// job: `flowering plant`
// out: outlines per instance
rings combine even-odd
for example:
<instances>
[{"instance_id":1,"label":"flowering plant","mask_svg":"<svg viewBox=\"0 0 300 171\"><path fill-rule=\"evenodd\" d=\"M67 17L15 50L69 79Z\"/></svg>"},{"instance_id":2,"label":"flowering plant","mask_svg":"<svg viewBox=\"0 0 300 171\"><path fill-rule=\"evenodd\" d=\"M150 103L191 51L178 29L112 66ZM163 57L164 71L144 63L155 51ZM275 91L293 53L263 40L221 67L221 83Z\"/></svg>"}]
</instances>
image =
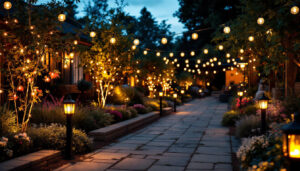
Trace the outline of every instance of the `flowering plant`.
<instances>
[{"instance_id":1,"label":"flowering plant","mask_svg":"<svg viewBox=\"0 0 300 171\"><path fill-rule=\"evenodd\" d=\"M9 158L11 158L13 155L13 150L9 149L8 144L8 138L4 137L3 136L0 140L0 161L1 161L8 157Z\"/></svg>"},{"instance_id":2,"label":"flowering plant","mask_svg":"<svg viewBox=\"0 0 300 171\"><path fill-rule=\"evenodd\" d=\"M137 108L141 109L145 109L145 106L141 104L135 104L132 106L136 109L139 109Z\"/></svg>"},{"instance_id":3,"label":"flowering plant","mask_svg":"<svg viewBox=\"0 0 300 171\"><path fill-rule=\"evenodd\" d=\"M111 114L112 115L117 119L115 120L121 120L122 118L123 117L121 112L114 110L107 110L106 112Z\"/></svg>"}]
</instances>

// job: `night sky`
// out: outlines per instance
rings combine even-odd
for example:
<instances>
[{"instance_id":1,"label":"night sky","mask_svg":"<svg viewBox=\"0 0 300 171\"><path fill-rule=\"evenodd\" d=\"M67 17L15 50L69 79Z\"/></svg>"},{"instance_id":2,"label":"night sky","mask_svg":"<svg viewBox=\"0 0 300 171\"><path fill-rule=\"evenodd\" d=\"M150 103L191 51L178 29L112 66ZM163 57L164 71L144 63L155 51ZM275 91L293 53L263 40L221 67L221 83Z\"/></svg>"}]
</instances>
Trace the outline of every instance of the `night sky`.
<instances>
[{"instance_id":1,"label":"night sky","mask_svg":"<svg viewBox=\"0 0 300 171\"><path fill-rule=\"evenodd\" d=\"M171 31L178 33L182 32L184 30L183 25L179 22L177 17L172 17L175 12L179 7L179 5L178 0L124 0L126 1L124 2L128 4L125 8L125 11L134 16L138 17L140 14L140 10L144 7L146 7L152 14L156 19L158 21L167 20L167 24L171 24ZM84 7L88 2L88 0L81 0L79 5L78 3L78 7L79 15L80 16L84 15L83 11ZM115 4L115 0L108 0L110 6L113 7ZM47 0L39 0L40 3L49 1Z\"/></svg>"}]
</instances>

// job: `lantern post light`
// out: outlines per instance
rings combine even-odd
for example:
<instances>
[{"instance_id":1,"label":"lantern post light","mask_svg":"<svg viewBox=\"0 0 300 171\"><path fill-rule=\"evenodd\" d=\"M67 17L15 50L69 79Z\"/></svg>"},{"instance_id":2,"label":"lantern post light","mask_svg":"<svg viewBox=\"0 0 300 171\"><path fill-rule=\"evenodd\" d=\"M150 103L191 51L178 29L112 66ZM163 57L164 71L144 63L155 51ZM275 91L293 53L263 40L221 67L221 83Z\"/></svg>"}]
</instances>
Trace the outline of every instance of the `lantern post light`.
<instances>
[{"instance_id":1,"label":"lantern post light","mask_svg":"<svg viewBox=\"0 0 300 171\"><path fill-rule=\"evenodd\" d=\"M160 116L162 116L162 104L163 92L161 90L159 93L160 107Z\"/></svg>"},{"instance_id":2,"label":"lantern post light","mask_svg":"<svg viewBox=\"0 0 300 171\"><path fill-rule=\"evenodd\" d=\"M174 106L174 112L178 111L176 109L176 101L178 96L177 93L175 93L173 94Z\"/></svg>"},{"instance_id":3,"label":"lantern post light","mask_svg":"<svg viewBox=\"0 0 300 171\"><path fill-rule=\"evenodd\" d=\"M264 92L263 95L258 99L259 107L261 110L261 133L264 134L265 134L267 128L266 121L266 110L268 107L268 101L270 100L265 94Z\"/></svg>"},{"instance_id":4,"label":"lantern post light","mask_svg":"<svg viewBox=\"0 0 300 171\"><path fill-rule=\"evenodd\" d=\"M66 147L65 158L69 160L72 159L72 116L74 115L75 111L75 101L70 98L72 97L68 96L64 101L63 103L64 105L64 112L66 116L66 136Z\"/></svg>"},{"instance_id":5,"label":"lantern post light","mask_svg":"<svg viewBox=\"0 0 300 171\"><path fill-rule=\"evenodd\" d=\"M243 94L244 94L242 90L239 90L237 94L238 94L239 98L240 104L239 108L241 109L242 105L242 100Z\"/></svg>"},{"instance_id":6,"label":"lantern post light","mask_svg":"<svg viewBox=\"0 0 300 171\"><path fill-rule=\"evenodd\" d=\"M290 167L289 170L294 171L299 170L300 166L300 116L298 112L295 112L294 119L294 121L289 123L285 125L281 128L283 133L283 141L282 145L283 155L287 158L290 163Z\"/></svg>"},{"instance_id":7,"label":"lantern post light","mask_svg":"<svg viewBox=\"0 0 300 171\"><path fill-rule=\"evenodd\" d=\"M183 89L180 91L181 95L181 103L184 104L183 98L184 100L184 95L185 91Z\"/></svg>"}]
</instances>

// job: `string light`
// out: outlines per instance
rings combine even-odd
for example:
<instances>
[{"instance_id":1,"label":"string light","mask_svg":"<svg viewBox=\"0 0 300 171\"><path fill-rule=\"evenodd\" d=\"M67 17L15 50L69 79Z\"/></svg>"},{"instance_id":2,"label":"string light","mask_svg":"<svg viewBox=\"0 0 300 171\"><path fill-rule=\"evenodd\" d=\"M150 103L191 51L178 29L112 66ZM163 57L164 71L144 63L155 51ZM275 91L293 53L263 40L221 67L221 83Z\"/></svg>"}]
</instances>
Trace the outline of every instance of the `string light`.
<instances>
[{"instance_id":1,"label":"string light","mask_svg":"<svg viewBox=\"0 0 300 171\"><path fill-rule=\"evenodd\" d=\"M244 50L242 49L240 49L240 53L244 53Z\"/></svg>"},{"instance_id":2,"label":"string light","mask_svg":"<svg viewBox=\"0 0 300 171\"><path fill-rule=\"evenodd\" d=\"M140 43L139 39L134 39L133 44L134 42L134 45L138 46Z\"/></svg>"},{"instance_id":3,"label":"string light","mask_svg":"<svg viewBox=\"0 0 300 171\"><path fill-rule=\"evenodd\" d=\"M147 49L146 51L145 49L143 52L144 55L147 55L148 53Z\"/></svg>"},{"instance_id":4,"label":"string light","mask_svg":"<svg viewBox=\"0 0 300 171\"><path fill-rule=\"evenodd\" d=\"M132 47L132 50L136 50L136 46L134 44Z\"/></svg>"},{"instance_id":5,"label":"string light","mask_svg":"<svg viewBox=\"0 0 300 171\"><path fill-rule=\"evenodd\" d=\"M264 24L264 18L261 17L257 19L257 23L260 25Z\"/></svg>"},{"instance_id":6,"label":"string light","mask_svg":"<svg viewBox=\"0 0 300 171\"><path fill-rule=\"evenodd\" d=\"M75 45L79 44L78 43L77 39L76 41L75 39L73 43L75 44L73 45Z\"/></svg>"},{"instance_id":7,"label":"string light","mask_svg":"<svg viewBox=\"0 0 300 171\"><path fill-rule=\"evenodd\" d=\"M249 36L248 39L250 42L254 41L254 37L253 36Z\"/></svg>"},{"instance_id":8,"label":"string light","mask_svg":"<svg viewBox=\"0 0 300 171\"><path fill-rule=\"evenodd\" d=\"M90 37L94 38L96 36L96 32L92 31L91 33L90 31Z\"/></svg>"},{"instance_id":9,"label":"string light","mask_svg":"<svg viewBox=\"0 0 300 171\"><path fill-rule=\"evenodd\" d=\"M226 57L229 58L231 56L230 53L226 53Z\"/></svg>"},{"instance_id":10,"label":"string light","mask_svg":"<svg viewBox=\"0 0 300 171\"><path fill-rule=\"evenodd\" d=\"M198 34L197 33L193 33L192 35L192 39L195 40L199 39L198 38Z\"/></svg>"},{"instance_id":11,"label":"string light","mask_svg":"<svg viewBox=\"0 0 300 171\"><path fill-rule=\"evenodd\" d=\"M299 12L299 7L298 6L294 6L290 9L290 13L294 15L297 15Z\"/></svg>"},{"instance_id":12,"label":"string light","mask_svg":"<svg viewBox=\"0 0 300 171\"><path fill-rule=\"evenodd\" d=\"M10 10L12 7L12 6L11 2L7 1L5 1L3 5L6 10Z\"/></svg>"},{"instance_id":13,"label":"string light","mask_svg":"<svg viewBox=\"0 0 300 171\"><path fill-rule=\"evenodd\" d=\"M161 40L162 45L163 44L167 44L168 41L167 38L163 37Z\"/></svg>"},{"instance_id":14,"label":"string light","mask_svg":"<svg viewBox=\"0 0 300 171\"><path fill-rule=\"evenodd\" d=\"M204 49L203 53L206 54L208 54L208 49Z\"/></svg>"},{"instance_id":15,"label":"string light","mask_svg":"<svg viewBox=\"0 0 300 171\"><path fill-rule=\"evenodd\" d=\"M66 15L64 14L60 14L58 15L58 19L60 22L64 22L66 19Z\"/></svg>"},{"instance_id":16,"label":"string light","mask_svg":"<svg viewBox=\"0 0 300 171\"><path fill-rule=\"evenodd\" d=\"M219 45L218 48L219 50L223 50L224 49L223 45Z\"/></svg>"},{"instance_id":17,"label":"string light","mask_svg":"<svg viewBox=\"0 0 300 171\"><path fill-rule=\"evenodd\" d=\"M116 38L112 37L110 40L111 45L112 44L115 44L116 42Z\"/></svg>"},{"instance_id":18,"label":"string light","mask_svg":"<svg viewBox=\"0 0 300 171\"><path fill-rule=\"evenodd\" d=\"M181 57L184 57L185 55L184 51L183 53L182 51L180 54Z\"/></svg>"},{"instance_id":19,"label":"string light","mask_svg":"<svg viewBox=\"0 0 300 171\"><path fill-rule=\"evenodd\" d=\"M192 50L190 53L191 56L194 56L195 54L194 50L193 52Z\"/></svg>"},{"instance_id":20,"label":"string light","mask_svg":"<svg viewBox=\"0 0 300 171\"><path fill-rule=\"evenodd\" d=\"M156 56L160 56L161 55L159 51L158 53L157 51Z\"/></svg>"},{"instance_id":21,"label":"string light","mask_svg":"<svg viewBox=\"0 0 300 171\"><path fill-rule=\"evenodd\" d=\"M231 30L229 26L225 26L227 27L223 27L225 28L223 30L225 34L231 33L230 32Z\"/></svg>"}]
</instances>

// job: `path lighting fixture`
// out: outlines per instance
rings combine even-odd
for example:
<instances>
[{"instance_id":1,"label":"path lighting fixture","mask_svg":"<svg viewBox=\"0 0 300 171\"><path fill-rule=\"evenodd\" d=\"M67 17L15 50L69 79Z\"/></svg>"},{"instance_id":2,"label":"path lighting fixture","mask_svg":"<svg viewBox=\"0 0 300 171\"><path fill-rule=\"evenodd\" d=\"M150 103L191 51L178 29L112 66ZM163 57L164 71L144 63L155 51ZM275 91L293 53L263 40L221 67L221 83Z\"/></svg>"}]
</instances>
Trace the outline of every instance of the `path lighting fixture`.
<instances>
[{"instance_id":1,"label":"path lighting fixture","mask_svg":"<svg viewBox=\"0 0 300 171\"><path fill-rule=\"evenodd\" d=\"M283 155L287 158L290 163L290 168L288 169L292 171L296 170L300 170L299 169L300 162L299 164L300 158L300 114L297 112L295 112L294 117L294 121L290 122L290 123L283 126L282 127L281 129L283 134L282 139L283 137L282 145Z\"/></svg>"},{"instance_id":2,"label":"path lighting fixture","mask_svg":"<svg viewBox=\"0 0 300 171\"><path fill-rule=\"evenodd\" d=\"M297 15L299 12L299 7L298 6L294 6L290 9L290 13L294 15Z\"/></svg>"},{"instance_id":3,"label":"path lighting fixture","mask_svg":"<svg viewBox=\"0 0 300 171\"><path fill-rule=\"evenodd\" d=\"M229 34L231 30L229 26L226 26L226 28L225 26L223 30L225 34Z\"/></svg>"},{"instance_id":4,"label":"path lighting fixture","mask_svg":"<svg viewBox=\"0 0 300 171\"><path fill-rule=\"evenodd\" d=\"M161 40L162 45L163 44L167 44L168 41L167 38L163 37Z\"/></svg>"},{"instance_id":5,"label":"path lighting fixture","mask_svg":"<svg viewBox=\"0 0 300 171\"><path fill-rule=\"evenodd\" d=\"M91 33L90 31L90 37L94 38L96 36L96 32L92 31Z\"/></svg>"},{"instance_id":6,"label":"path lighting fixture","mask_svg":"<svg viewBox=\"0 0 300 171\"><path fill-rule=\"evenodd\" d=\"M64 22L66 19L66 15L62 13L63 14L59 14L58 16L58 20L61 22Z\"/></svg>"},{"instance_id":7,"label":"path lighting fixture","mask_svg":"<svg viewBox=\"0 0 300 171\"><path fill-rule=\"evenodd\" d=\"M3 5L6 10L10 10L12 7L12 3L8 1L5 1Z\"/></svg>"},{"instance_id":8,"label":"path lighting fixture","mask_svg":"<svg viewBox=\"0 0 300 171\"><path fill-rule=\"evenodd\" d=\"M160 109L160 116L162 116L162 104L163 92L161 90L159 93Z\"/></svg>"},{"instance_id":9,"label":"path lighting fixture","mask_svg":"<svg viewBox=\"0 0 300 171\"><path fill-rule=\"evenodd\" d=\"M193 33L192 35L192 39L195 40L199 39L198 38L198 34L197 33Z\"/></svg>"},{"instance_id":10,"label":"path lighting fixture","mask_svg":"<svg viewBox=\"0 0 300 171\"><path fill-rule=\"evenodd\" d=\"M264 23L264 18L261 17L257 19L257 23L260 25L263 25Z\"/></svg>"},{"instance_id":11,"label":"path lighting fixture","mask_svg":"<svg viewBox=\"0 0 300 171\"><path fill-rule=\"evenodd\" d=\"M261 110L261 133L264 134L265 134L267 128L266 121L266 111L268 107L268 101L270 100L265 94L264 92L261 97L258 99L259 107Z\"/></svg>"},{"instance_id":12,"label":"path lighting fixture","mask_svg":"<svg viewBox=\"0 0 300 171\"><path fill-rule=\"evenodd\" d=\"M173 98L174 102L173 100L174 106L174 112L176 112L176 105L177 97L178 97L177 93L175 93L173 94Z\"/></svg>"},{"instance_id":13,"label":"path lighting fixture","mask_svg":"<svg viewBox=\"0 0 300 171\"><path fill-rule=\"evenodd\" d=\"M242 106L242 98L244 94L242 90L239 90L237 93L237 94L239 97L240 104L239 105L240 110Z\"/></svg>"},{"instance_id":14,"label":"path lighting fixture","mask_svg":"<svg viewBox=\"0 0 300 171\"><path fill-rule=\"evenodd\" d=\"M138 46L140 43L139 39L134 39L133 43L134 43L135 46Z\"/></svg>"},{"instance_id":15,"label":"path lighting fixture","mask_svg":"<svg viewBox=\"0 0 300 171\"><path fill-rule=\"evenodd\" d=\"M70 98L72 97L69 96L64 100L63 105L64 103L64 112L66 116L66 136L67 134L66 141L65 158L70 160L71 158L72 160L72 116L74 115L75 111L75 101Z\"/></svg>"}]
</instances>

